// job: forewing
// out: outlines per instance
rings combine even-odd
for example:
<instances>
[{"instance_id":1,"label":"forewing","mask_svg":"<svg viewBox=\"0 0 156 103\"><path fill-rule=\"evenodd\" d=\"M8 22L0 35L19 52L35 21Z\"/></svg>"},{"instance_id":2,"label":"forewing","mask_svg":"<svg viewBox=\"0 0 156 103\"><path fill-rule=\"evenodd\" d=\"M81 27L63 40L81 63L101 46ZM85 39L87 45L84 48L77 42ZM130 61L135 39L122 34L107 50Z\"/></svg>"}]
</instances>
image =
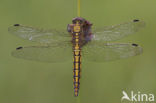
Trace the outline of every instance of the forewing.
<instances>
[{"instance_id":1,"label":"forewing","mask_svg":"<svg viewBox=\"0 0 156 103\"><path fill-rule=\"evenodd\" d=\"M18 24L16 24L8 28L8 30L10 33L15 35L21 38L26 39L32 41L34 41L42 43L54 43L60 41L58 42L63 41L69 41L71 39L70 35L66 32L65 31L49 30L45 30L32 27L22 25Z\"/></svg>"},{"instance_id":2,"label":"forewing","mask_svg":"<svg viewBox=\"0 0 156 103\"><path fill-rule=\"evenodd\" d=\"M111 61L119 59L126 58L137 55L142 53L142 48L136 44L126 43L128 44L123 44L119 43L121 44L113 43L104 43L98 42L100 43L93 43L91 42L89 43L82 48L82 54L85 60L90 61L95 61L99 62L106 61Z\"/></svg>"},{"instance_id":3,"label":"forewing","mask_svg":"<svg viewBox=\"0 0 156 103\"><path fill-rule=\"evenodd\" d=\"M46 46L36 46L24 47L20 47L16 48L16 50L12 52L12 56L19 58L30 60L44 62L62 62L70 60L72 60L72 47L71 45L63 44L58 45L58 44L56 45L52 44L54 45Z\"/></svg>"},{"instance_id":4,"label":"forewing","mask_svg":"<svg viewBox=\"0 0 156 103\"><path fill-rule=\"evenodd\" d=\"M128 35L132 34L136 32L140 29L145 26L145 23L142 21L138 20L134 20L132 21L116 25L113 26L100 28L95 30L93 38L93 40L97 40L108 41L112 41L120 39Z\"/></svg>"}]
</instances>

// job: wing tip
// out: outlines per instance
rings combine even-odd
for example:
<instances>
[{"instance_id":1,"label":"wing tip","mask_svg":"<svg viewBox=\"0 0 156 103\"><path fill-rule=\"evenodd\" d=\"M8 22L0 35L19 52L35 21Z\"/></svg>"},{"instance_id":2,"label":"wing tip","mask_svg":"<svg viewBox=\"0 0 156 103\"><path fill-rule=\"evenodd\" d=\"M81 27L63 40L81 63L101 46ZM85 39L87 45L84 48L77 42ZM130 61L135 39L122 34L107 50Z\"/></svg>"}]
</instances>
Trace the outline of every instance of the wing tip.
<instances>
[{"instance_id":1,"label":"wing tip","mask_svg":"<svg viewBox=\"0 0 156 103\"><path fill-rule=\"evenodd\" d=\"M134 19L133 22L139 22L141 20L137 19Z\"/></svg>"},{"instance_id":2,"label":"wing tip","mask_svg":"<svg viewBox=\"0 0 156 103\"><path fill-rule=\"evenodd\" d=\"M17 47L16 50L19 50L23 48L24 47Z\"/></svg>"},{"instance_id":3,"label":"wing tip","mask_svg":"<svg viewBox=\"0 0 156 103\"><path fill-rule=\"evenodd\" d=\"M12 26L20 26L20 24L15 24Z\"/></svg>"},{"instance_id":4,"label":"wing tip","mask_svg":"<svg viewBox=\"0 0 156 103\"><path fill-rule=\"evenodd\" d=\"M133 21L136 25L137 23L137 27L138 26L141 28L146 26L146 23L143 21L138 19L134 19Z\"/></svg>"},{"instance_id":5,"label":"wing tip","mask_svg":"<svg viewBox=\"0 0 156 103\"><path fill-rule=\"evenodd\" d=\"M26 59L22 57L24 53L22 49L25 47L19 46L21 47L17 47L15 50L14 49L11 53L12 56L17 58L21 58Z\"/></svg>"},{"instance_id":6,"label":"wing tip","mask_svg":"<svg viewBox=\"0 0 156 103\"><path fill-rule=\"evenodd\" d=\"M8 31L11 33L13 33L16 27L21 26L20 24L13 24L12 26L8 27Z\"/></svg>"},{"instance_id":7,"label":"wing tip","mask_svg":"<svg viewBox=\"0 0 156 103\"><path fill-rule=\"evenodd\" d=\"M139 45L134 43L131 45L137 47Z\"/></svg>"},{"instance_id":8,"label":"wing tip","mask_svg":"<svg viewBox=\"0 0 156 103\"><path fill-rule=\"evenodd\" d=\"M130 44L134 47L136 47L138 52L135 54L138 55L143 53L143 48L137 44L134 43Z\"/></svg>"}]
</instances>

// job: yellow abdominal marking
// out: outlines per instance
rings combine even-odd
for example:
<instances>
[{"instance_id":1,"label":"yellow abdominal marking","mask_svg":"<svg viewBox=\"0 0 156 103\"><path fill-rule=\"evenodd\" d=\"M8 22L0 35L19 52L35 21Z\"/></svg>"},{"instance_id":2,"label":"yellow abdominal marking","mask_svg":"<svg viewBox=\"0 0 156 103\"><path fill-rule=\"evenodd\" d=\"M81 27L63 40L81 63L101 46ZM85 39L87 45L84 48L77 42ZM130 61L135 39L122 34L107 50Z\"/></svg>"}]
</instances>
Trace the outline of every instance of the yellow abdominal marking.
<instances>
[{"instance_id":1,"label":"yellow abdominal marking","mask_svg":"<svg viewBox=\"0 0 156 103\"><path fill-rule=\"evenodd\" d=\"M75 56L75 60L76 58L75 62L79 62L79 56Z\"/></svg>"},{"instance_id":2,"label":"yellow abdominal marking","mask_svg":"<svg viewBox=\"0 0 156 103\"><path fill-rule=\"evenodd\" d=\"M79 53L79 51L75 51L75 55L78 55Z\"/></svg>"},{"instance_id":3,"label":"yellow abdominal marking","mask_svg":"<svg viewBox=\"0 0 156 103\"><path fill-rule=\"evenodd\" d=\"M73 47L74 51L74 72L73 70L74 75L73 73L74 79L73 78L74 85L74 90L75 96L78 96L78 92L80 83L80 76L81 62L81 53L80 46L79 42L80 42L79 38L80 28L81 30L79 22L77 21L73 29L74 29L74 40L75 38L74 42L75 40L74 45L74 49Z\"/></svg>"}]
</instances>

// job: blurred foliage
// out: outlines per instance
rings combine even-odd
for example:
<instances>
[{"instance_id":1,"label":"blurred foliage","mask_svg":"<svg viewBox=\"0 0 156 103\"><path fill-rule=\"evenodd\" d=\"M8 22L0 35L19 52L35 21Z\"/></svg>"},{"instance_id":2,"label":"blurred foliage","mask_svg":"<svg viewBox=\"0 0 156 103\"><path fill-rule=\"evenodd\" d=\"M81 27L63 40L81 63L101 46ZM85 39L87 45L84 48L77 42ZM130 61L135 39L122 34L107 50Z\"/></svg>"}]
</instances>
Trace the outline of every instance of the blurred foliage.
<instances>
[{"instance_id":1,"label":"blurred foliage","mask_svg":"<svg viewBox=\"0 0 156 103\"><path fill-rule=\"evenodd\" d=\"M79 98L74 97L74 93L72 77L73 73L72 72L73 66L72 61L63 63L43 63L13 58L10 54L12 50L19 46L32 45L37 45L27 41L23 40L9 34L7 30L8 27L16 23L38 27L47 28L55 28L66 29L67 24L71 23L72 18L76 16L76 12L77 0L0 0L0 103L79 103L120 103L122 95L122 90L129 92L132 90L137 91L144 93L156 93L156 50L156 39L155 21L156 15L156 5L155 7L156 1L154 0L86 0L81 0L81 16L87 19L93 23L95 27L100 27L108 25L117 24L121 22L128 21L134 19L139 19L144 20L147 24L145 28L137 33L117 42L124 42L137 43L141 45L144 49L144 53L138 56L122 60L114 61L115 62L98 63L83 61L82 66L82 74L80 94Z\"/></svg>"}]
</instances>

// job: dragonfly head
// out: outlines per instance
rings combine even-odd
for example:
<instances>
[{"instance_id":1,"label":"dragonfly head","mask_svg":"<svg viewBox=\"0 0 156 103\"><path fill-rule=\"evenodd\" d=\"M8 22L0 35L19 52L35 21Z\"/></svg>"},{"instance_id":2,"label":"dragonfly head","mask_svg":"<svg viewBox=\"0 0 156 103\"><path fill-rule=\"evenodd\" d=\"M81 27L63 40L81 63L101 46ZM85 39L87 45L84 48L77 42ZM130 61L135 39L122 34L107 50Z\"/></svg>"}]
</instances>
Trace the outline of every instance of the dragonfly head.
<instances>
[{"instance_id":1,"label":"dragonfly head","mask_svg":"<svg viewBox=\"0 0 156 103\"><path fill-rule=\"evenodd\" d=\"M68 32L70 33L77 31L78 32L82 30L80 30L81 28L84 29L84 31L89 30L90 30L90 28L92 25L90 22L81 17L77 17L72 19L72 24L68 24L67 29ZM75 27L75 31L74 30ZM77 30L76 31L76 29L77 29Z\"/></svg>"},{"instance_id":2,"label":"dragonfly head","mask_svg":"<svg viewBox=\"0 0 156 103\"><path fill-rule=\"evenodd\" d=\"M75 17L77 18L73 18L72 22L73 24L80 23L78 24L83 25L85 21L85 19L80 17Z\"/></svg>"}]
</instances>

